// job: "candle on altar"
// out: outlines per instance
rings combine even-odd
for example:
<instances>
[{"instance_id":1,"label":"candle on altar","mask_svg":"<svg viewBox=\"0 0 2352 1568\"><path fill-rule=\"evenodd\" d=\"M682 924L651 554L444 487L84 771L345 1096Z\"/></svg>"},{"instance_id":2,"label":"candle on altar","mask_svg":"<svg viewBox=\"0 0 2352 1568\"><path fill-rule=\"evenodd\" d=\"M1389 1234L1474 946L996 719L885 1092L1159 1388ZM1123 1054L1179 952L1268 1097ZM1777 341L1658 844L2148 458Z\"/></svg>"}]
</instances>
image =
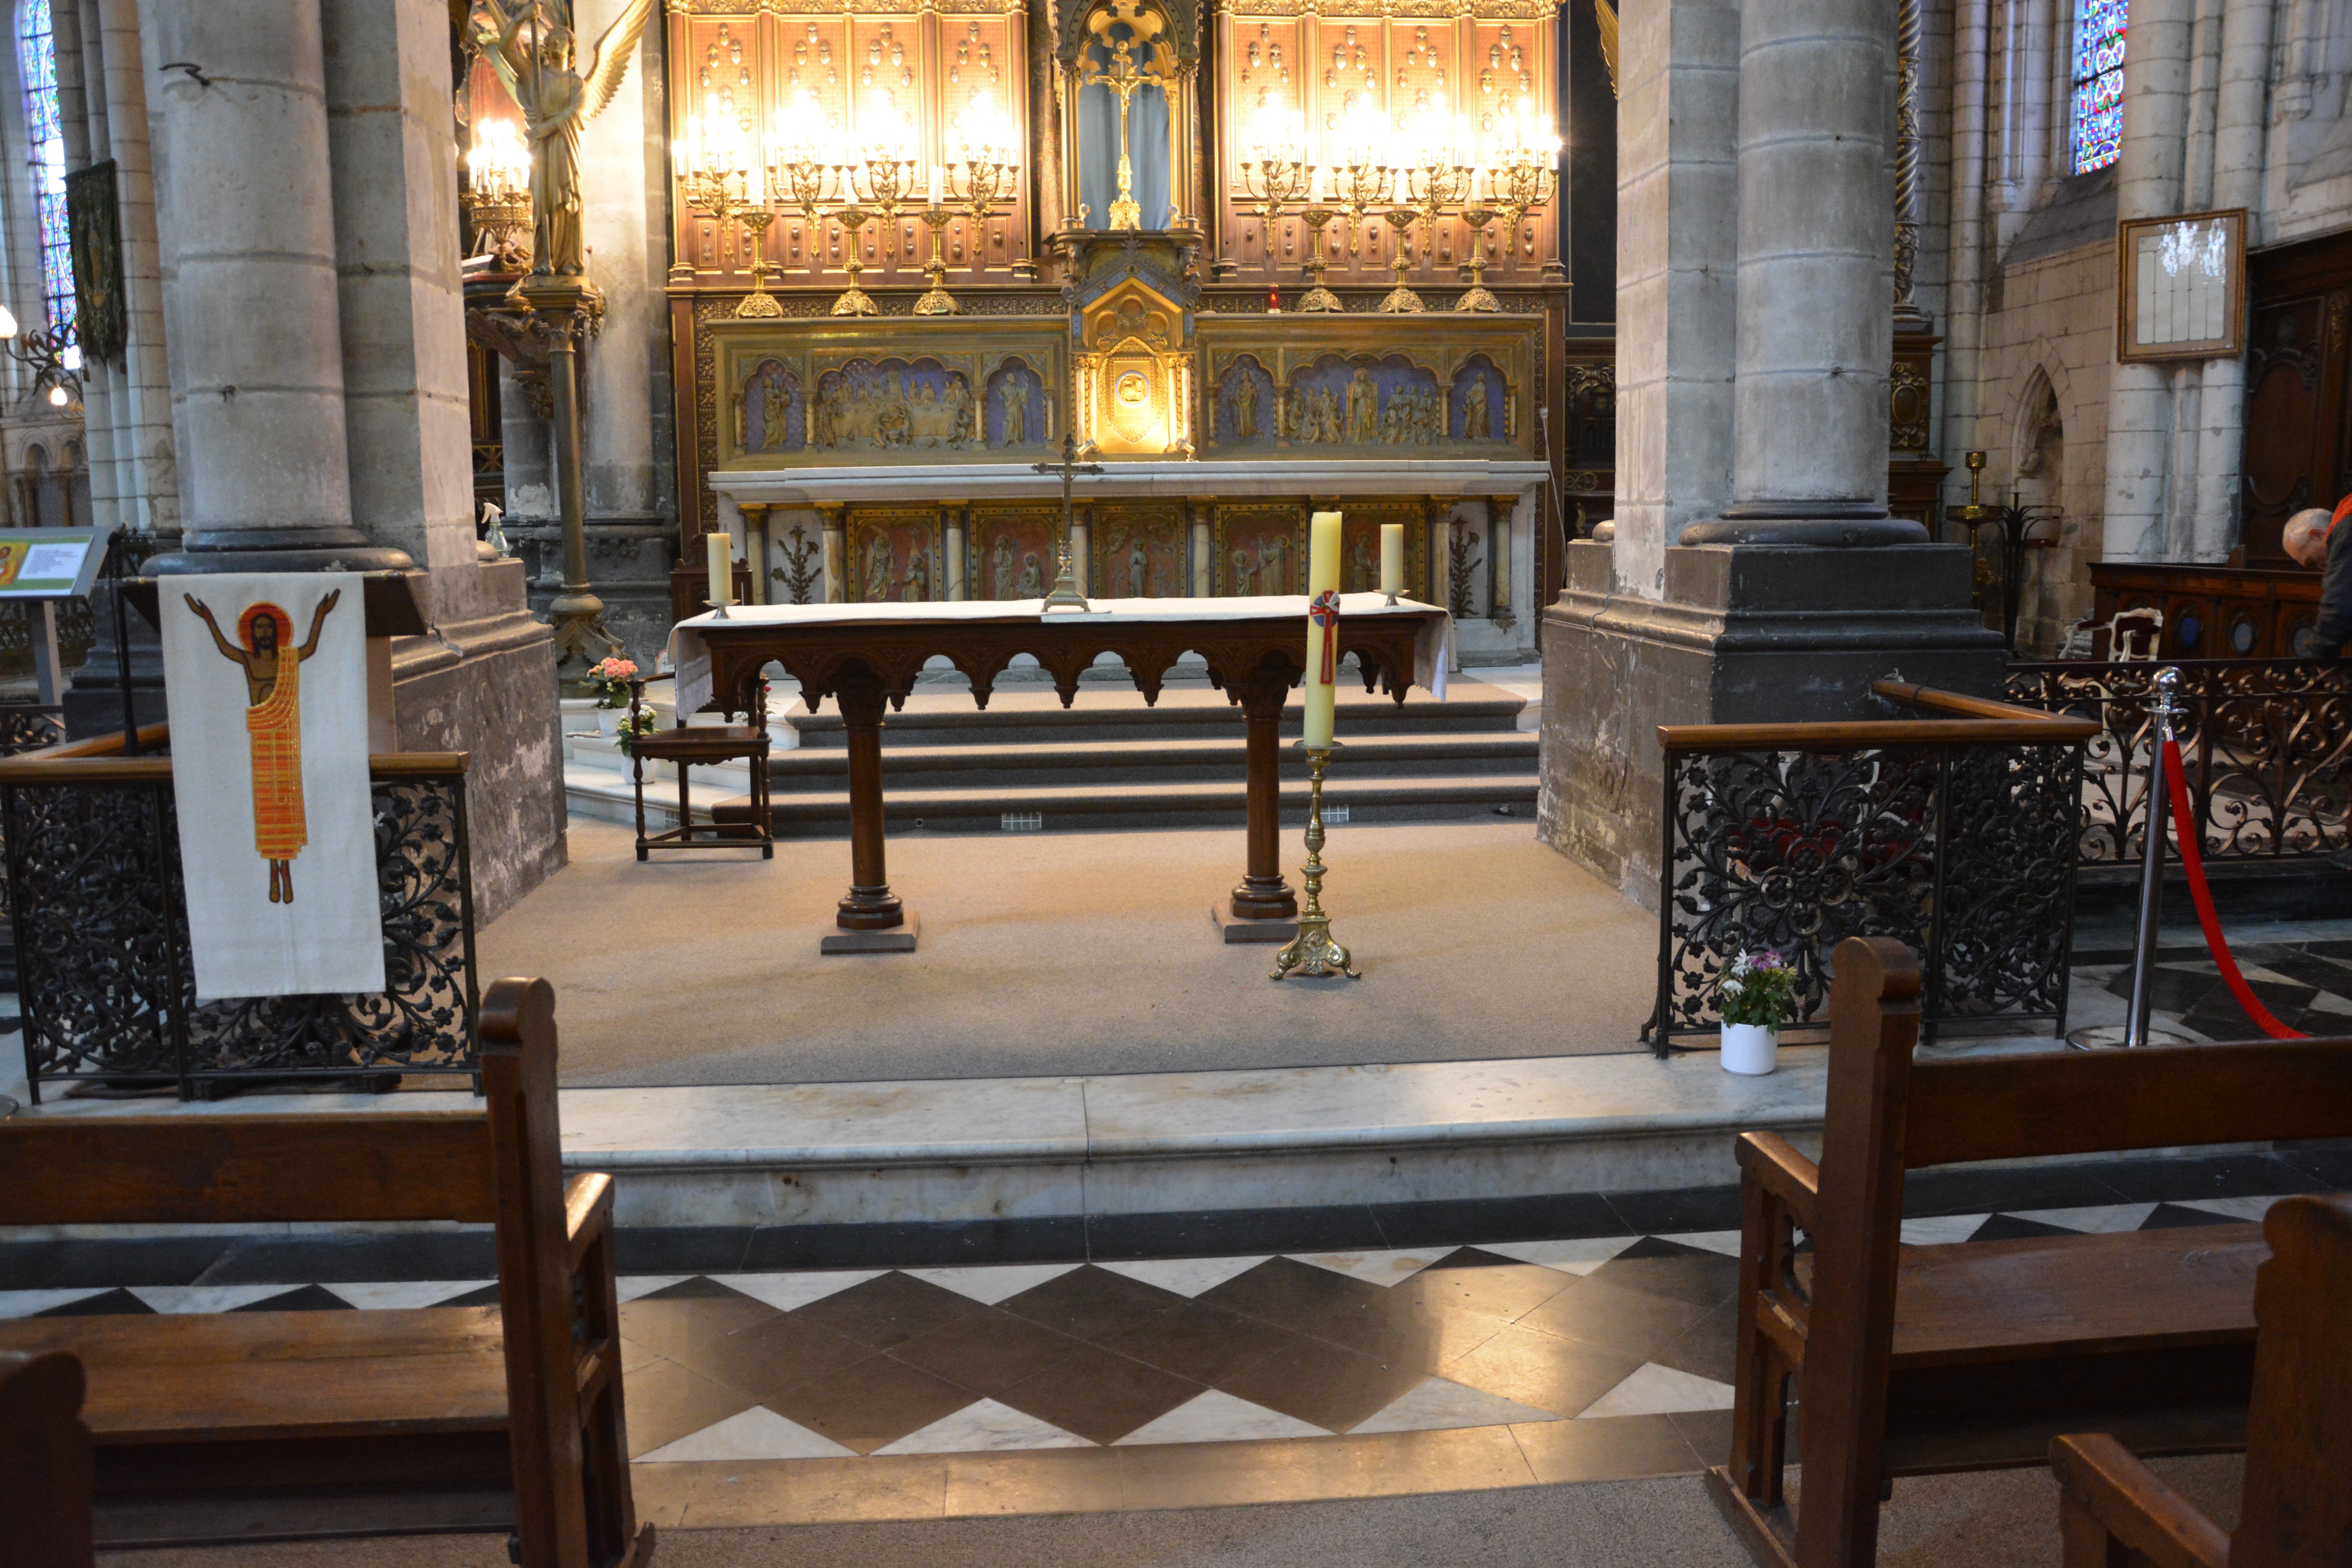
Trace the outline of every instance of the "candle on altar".
<instances>
[{"instance_id":1,"label":"candle on altar","mask_svg":"<svg viewBox=\"0 0 2352 1568\"><path fill-rule=\"evenodd\" d=\"M1337 664L1336 595L1340 582L1341 513L1316 512L1311 518L1307 588L1310 604L1304 690L1304 742L1309 748L1328 747L1334 739ZM1327 592L1334 596L1328 621L1318 622L1313 605Z\"/></svg>"},{"instance_id":2,"label":"candle on altar","mask_svg":"<svg viewBox=\"0 0 2352 1568\"><path fill-rule=\"evenodd\" d=\"M930 165L929 175L928 205L936 210L942 205L944 171L940 165Z\"/></svg>"},{"instance_id":3,"label":"candle on altar","mask_svg":"<svg viewBox=\"0 0 2352 1568\"><path fill-rule=\"evenodd\" d=\"M706 535L707 554L709 581L709 601L713 606L723 607L731 605L732 568L731 542L728 531L715 529Z\"/></svg>"},{"instance_id":4,"label":"candle on altar","mask_svg":"<svg viewBox=\"0 0 2352 1568\"><path fill-rule=\"evenodd\" d=\"M1402 524L1382 524L1381 528L1381 592L1393 597L1403 592L1404 529Z\"/></svg>"}]
</instances>

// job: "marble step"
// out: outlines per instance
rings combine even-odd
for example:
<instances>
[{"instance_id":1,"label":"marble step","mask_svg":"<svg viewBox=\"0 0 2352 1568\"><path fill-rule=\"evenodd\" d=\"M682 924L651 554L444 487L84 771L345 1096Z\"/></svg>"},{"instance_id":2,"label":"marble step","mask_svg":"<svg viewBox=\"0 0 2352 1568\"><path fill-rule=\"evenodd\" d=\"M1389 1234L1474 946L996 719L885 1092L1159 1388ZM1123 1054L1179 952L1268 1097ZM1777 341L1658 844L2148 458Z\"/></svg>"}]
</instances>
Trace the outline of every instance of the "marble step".
<instances>
[{"instance_id":1,"label":"marble step","mask_svg":"<svg viewBox=\"0 0 2352 1568\"><path fill-rule=\"evenodd\" d=\"M1817 1147L1827 1060L1822 1047L1784 1046L1778 1073L1748 1079L1724 1073L1711 1052L1659 1061L1644 1053L1360 1067L860 1083L562 1089L560 1097L564 1168L615 1175L618 1223L627 1226L856 1225L1287 1208L1722 1186L1738 1181L1733 1141L1743 1129L1774 1129L1809 1151ZM452 1103L448 1092L244 1097L217 1102L56 1100L26 1113L46 1116L432 1112Z\"/></svg>"},{"instance_id":2,"label":"marble step","mask_svg":"<svg viewBox=\"0 0 2352 1568\"><path fill-rule=\"evenodd\" d=\"M1239 826L1245 821L1245 785L1236 770L1233 776L1196 782L1154 782L956 789L886 787L886 820L889 830L1002 831L1007 815L1034 815L1037 831L1129 829L1164 826ZM1326 782L1325 806L1347 808L1349 822L1427 822L1513 816L1532 819L1539 780L1531 765L1522 771ZM836 791L797 791L771 796L775 832L794 837L846 833L851 816L846 789ZM1282 819L1286 826L1304 825L1309 793L1304 776L1281 781ZM750 796L716 797L711 815L719 822L750 820Z\"/></svg>"}]
</instances>

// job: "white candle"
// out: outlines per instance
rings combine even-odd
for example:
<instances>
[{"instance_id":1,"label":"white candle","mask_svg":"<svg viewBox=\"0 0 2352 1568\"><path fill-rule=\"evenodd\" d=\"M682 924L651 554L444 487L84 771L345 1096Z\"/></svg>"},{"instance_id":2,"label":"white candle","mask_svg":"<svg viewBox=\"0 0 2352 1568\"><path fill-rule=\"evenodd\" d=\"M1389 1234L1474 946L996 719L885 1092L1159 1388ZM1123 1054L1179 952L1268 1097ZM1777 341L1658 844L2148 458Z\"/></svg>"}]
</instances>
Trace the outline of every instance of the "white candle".
<instances>
[{"instance_id":1,"label":"white candle","mask_svg":"<svg viewBox=\"0 0 2352 1568\"><path fill-rule=\"evenodd\" d=\"M1310 748L1330 746L1334 732L1338 656L1336 628L1318 625L1311 612L1308 620L1304 695L1304 742ZM1318 595L1339 588L1341 513L1318 511L1311 518L1307 580L1310 606Z\"/></svg>"},{"instance_id":2,"label":"white candle","mask_svg":"<svg viewBox=\"0 0 2352 1568\"><path fill-rule=\"evenodd\" d=\"M929 175L929 205L935 209L942 205L944 170L939 165L931 165Z\"/></svg>"},{"instance_id":3,"label":"white candle","mask_svg":"<svg viewBox=\"0 0 2352 1568\"><path fill-rule=\"evenodd\" d=\"M1400 595L1403 589L1404 528L1402 524L1381 524L1381 590L1384 595Z\"/></svg>"},{"instance_id":4,"label":"white candle","mask_svg":"<svg viewBox=\"0 0 2352 1568\"><path fill-rule=\"evenodd\" d=\"M752 206L762 206L765 201L762 169L757 161L753 161L747 165L744 174L746 204Z\"/></svg>"},{"instance_id":5,"label":"white candle","mask_svg":"<svg viewBox=\"0 0 2352 1568\"><path fill-rule=\"evenodd\" d=\"M732 604L732 554L730 535L725 531L715 529L705 535L709 582L709 602L715 606L726 606Z\"/></svg>"}]
</instances>

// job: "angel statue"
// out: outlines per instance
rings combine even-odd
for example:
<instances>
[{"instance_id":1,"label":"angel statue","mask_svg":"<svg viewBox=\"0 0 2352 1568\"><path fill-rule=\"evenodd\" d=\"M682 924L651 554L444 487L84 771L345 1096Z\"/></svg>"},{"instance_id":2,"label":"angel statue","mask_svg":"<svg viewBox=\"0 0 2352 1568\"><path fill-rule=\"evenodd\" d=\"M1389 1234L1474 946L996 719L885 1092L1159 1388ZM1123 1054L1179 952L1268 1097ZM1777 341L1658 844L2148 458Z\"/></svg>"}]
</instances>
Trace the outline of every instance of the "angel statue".
<instances>
[{"instance_id":1,"label":"angel statue","mask_svg":"<svg viewBox=\"0 0 2352 1568\"><path fill-rule=\"evenodd\" d=\"M618 89L653 9L653 0L625 0L620 14L594 45L584 74L574 69L575 36L569 26L550 18L538 0L475 0L470 30L486 58L524 113L532 158L530 184L534 218L534 275L580 275L584 272L580 169L582 126L605 107ZM527 45L520 37L528 23L530 38Z\"/></svg>"}]
</instances>

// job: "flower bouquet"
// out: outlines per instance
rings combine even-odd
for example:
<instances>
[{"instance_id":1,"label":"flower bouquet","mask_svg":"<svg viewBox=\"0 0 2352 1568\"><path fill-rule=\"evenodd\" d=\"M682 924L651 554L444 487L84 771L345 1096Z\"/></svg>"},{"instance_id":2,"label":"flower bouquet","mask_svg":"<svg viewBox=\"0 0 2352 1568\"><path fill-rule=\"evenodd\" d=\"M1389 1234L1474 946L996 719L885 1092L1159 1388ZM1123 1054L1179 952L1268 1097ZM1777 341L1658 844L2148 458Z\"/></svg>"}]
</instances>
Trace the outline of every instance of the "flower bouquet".
<instances>
[{"instance_id":1,"label":"flower bouquet","mask_svg":"<svg viewBox=\"0 0 2352 1568\"><path fill-rule=\"evenodd\" d=\"M1775 950L1735 954L1717 985L1717 1002L1721 1021L1721 1058L1724 1070L1745 1075L1769 1074L1777 1065L1778 1031L1793 1016L1796 973Z\"/></svg>"},{"instance_id":2,"label":"flower bouquet","mask_svg":"<svg viewBox=\"0 0 2352 1568\"><path fill-rule=\"evenodd\" d=\"M620 657L609 657L589 668L586 677L587 685L593 690L599 709L608 710L625 708L629 701L630 683L638 676L638 668L633 661Z\"/></svg>"}]
</instances>

